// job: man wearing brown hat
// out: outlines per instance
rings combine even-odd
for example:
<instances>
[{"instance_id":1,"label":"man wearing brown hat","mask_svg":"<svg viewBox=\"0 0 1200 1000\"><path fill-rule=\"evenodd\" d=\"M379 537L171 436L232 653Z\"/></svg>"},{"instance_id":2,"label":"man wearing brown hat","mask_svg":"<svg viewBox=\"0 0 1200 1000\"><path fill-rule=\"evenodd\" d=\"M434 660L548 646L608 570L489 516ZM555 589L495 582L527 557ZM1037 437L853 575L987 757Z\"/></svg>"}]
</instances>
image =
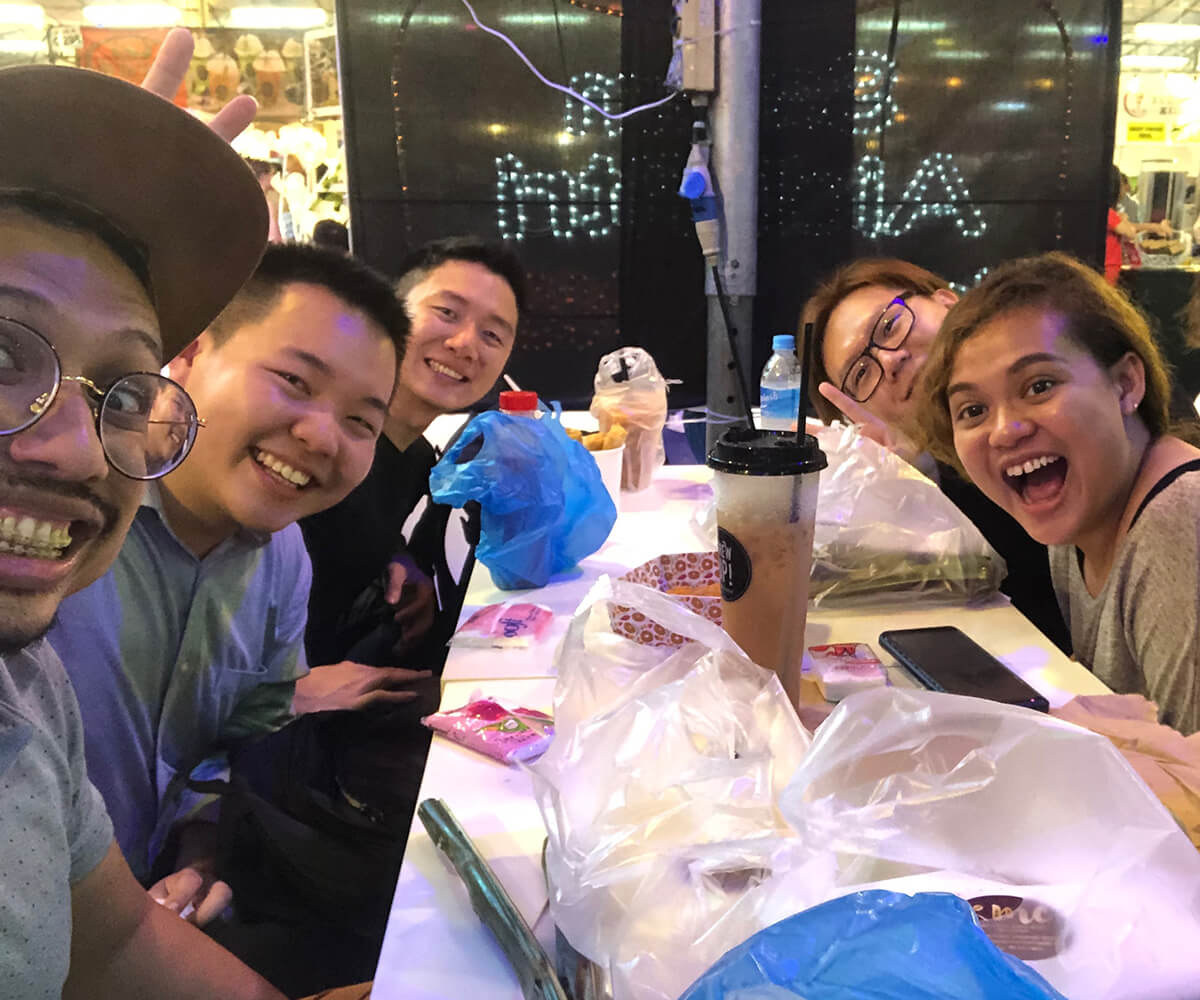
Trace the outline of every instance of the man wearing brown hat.
<instances>
[{"instance_id":1,"label":"man wearing brown hat","mask_svg":"<svg viewBox=\"0 0 1200 1000\"><path fill-rule=\"evenodd\" d=\"M187 114L145 91L97 74L54 66L0 70L0 317L0 802L0 995L11 996L275 997L279 994L188 924L150 900L120 856L102 800L86 778L78 707L58 658L43 638L63 598L101 576L117 552L141 498L144 482L169 473L186 456L200 423L186 391L158 374L160 367L208 324L252 271L266 241L266 208L253 177L223 141Z\"/></svg>"}]
</instances>

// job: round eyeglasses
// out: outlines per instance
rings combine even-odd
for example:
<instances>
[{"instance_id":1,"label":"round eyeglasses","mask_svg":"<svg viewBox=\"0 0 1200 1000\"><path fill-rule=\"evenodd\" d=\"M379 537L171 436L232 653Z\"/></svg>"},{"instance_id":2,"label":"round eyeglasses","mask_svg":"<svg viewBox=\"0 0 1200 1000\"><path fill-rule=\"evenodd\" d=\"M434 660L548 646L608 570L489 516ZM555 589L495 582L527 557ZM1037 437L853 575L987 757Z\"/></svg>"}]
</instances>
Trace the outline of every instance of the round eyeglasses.
<instances>
[{"instance_id":1,"label":"round eyeglasses","mask_svg":"<svg viewBox=\"0 0 1200 1000\"><path fill-rule=\"evenodd\" d=\"M51 343L39 332L13 319L0 317L0 437L15 434L34 425L53 405L63 382L78 382L95 415L97 433L108 463L120 474L136 480L151 480L164 476L179 465L191 449L200 421L191 398L179 384L156 372L135 372L122 376L103 389L85 377L63 375L59 358Z\"/></svg>"},{"instance_id":2,"label":"round eyeglasses","mask_svg":"<svg viewBox=\"0 0 1200 1000\"><path fill-rule=\"evenodd\" d=\"M880 313L872 327L870 338L864 351L854 360L842 382L841 391L858 403L865 403L875 391L882 380L884 373L883 368L873 350L895 351L901 347L911 331L916 318L907 301L915 292L909 291L891 300Z\"/></svg>"}]
</instances>

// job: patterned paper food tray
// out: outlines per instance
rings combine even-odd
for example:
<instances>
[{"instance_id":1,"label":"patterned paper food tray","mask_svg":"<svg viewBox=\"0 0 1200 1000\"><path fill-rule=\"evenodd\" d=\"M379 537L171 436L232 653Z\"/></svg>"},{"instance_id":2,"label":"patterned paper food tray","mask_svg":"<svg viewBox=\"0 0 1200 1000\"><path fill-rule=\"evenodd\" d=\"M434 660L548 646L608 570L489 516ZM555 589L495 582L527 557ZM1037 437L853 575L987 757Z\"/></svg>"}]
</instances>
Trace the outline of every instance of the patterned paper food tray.
<instances>
[{"instance_id":1,"label":"patterned paper food tray","mask_svg":"<svg viewBox=\"0 0 1200 1000\"><path fill-rule=\"evenodd\" d=\"M722 623L721 604L719 593L720 571L717 553L712 552L661 555L627 572L622 579L658 590L671 596L690 610L718 624ZM611 627L615 633L645 645L678 647L688 643L688 639L669 630L642 612L626 606L614 605L610 612Z\"/></svg>"}]
</instances>

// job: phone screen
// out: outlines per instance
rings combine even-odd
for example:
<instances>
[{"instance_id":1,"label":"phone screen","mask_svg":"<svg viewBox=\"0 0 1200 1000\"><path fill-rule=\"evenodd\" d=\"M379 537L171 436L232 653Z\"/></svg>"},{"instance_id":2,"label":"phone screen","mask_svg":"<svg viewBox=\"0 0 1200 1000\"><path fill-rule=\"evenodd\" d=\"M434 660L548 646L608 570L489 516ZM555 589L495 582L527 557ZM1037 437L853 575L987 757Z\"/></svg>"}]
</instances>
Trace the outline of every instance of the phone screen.
<instances>
[{"instance_id":1,"label":"phone screen","mask_svg":"<svg viewBox=\"0 0 1200 1000\"><path fill-rule=\"evenodd\" d=\"M1045 712L1049 709L1046 699L956 627L937 627L886 631L879 636L880 645L891 654L928 689L1029 707Z\"/></svg>"}]
</instances>

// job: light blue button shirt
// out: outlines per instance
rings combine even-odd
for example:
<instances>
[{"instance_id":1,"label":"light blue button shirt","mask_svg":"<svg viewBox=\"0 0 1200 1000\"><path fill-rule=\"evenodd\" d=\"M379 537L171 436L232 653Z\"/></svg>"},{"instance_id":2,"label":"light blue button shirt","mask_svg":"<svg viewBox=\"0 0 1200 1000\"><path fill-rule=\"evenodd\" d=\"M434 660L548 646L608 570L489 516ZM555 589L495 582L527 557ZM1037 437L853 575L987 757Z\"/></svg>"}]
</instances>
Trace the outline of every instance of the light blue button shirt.
<instances>
[{"instance_id":1,"label":"light blue button shirt","mask_svg":"<svg viewBox=\"0 0 1200 1000\"><path fill-rule=\"evenodd\" d=\"M91 586L65 600L50 636L78 693L84 725L89 776L105 797L122 851L137 877L145 879L171 825L200 801L180 788L187 771L210 778L225 747L243 737L277 729L289 719L295 680L307 672L302 643L312 571L299 528L295 523L269 537L238 533L198 560L166 526L157 486L151 485L113 568Z\"/></svg>"}]
</instances>

